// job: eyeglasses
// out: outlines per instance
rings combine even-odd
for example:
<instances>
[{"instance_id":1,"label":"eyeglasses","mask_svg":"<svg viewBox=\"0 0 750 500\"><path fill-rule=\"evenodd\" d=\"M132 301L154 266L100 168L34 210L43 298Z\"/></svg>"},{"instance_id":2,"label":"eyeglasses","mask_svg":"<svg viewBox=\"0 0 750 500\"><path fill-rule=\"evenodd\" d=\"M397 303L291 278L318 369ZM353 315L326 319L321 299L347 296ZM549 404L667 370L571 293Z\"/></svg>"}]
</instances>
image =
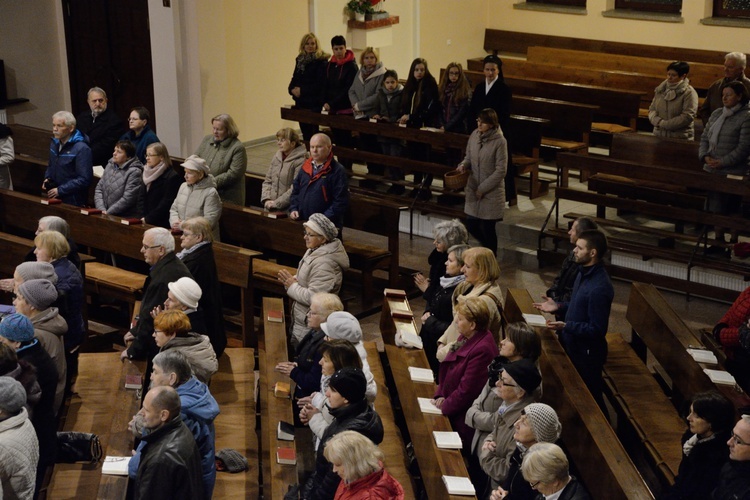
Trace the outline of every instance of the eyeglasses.
<instances>
[{"instance_id":1,"label":"eyeglasses","mask_svg":"<svg viewBox=\"0 0 750 500\"><path fill-rule=\"evenodd\" d=\"M319 313L315 312L311 311L313 310L308 310L307 315L310 316L316 315L316 316L320 315Z\"/></svg>"},{"instance_id":2,"label":"eyeglasses","mask_svg":"<svg viewBox=\"0 0 750 500\"><path fill-rule=\"evenodd\" d=\"M303 232L303 237L314 238L320 237L322 236L313 233Z\"/></svg>"},{"instance_id":3,"label":"eyeglasses","mask_svg":"<svg viewBox=\"0 0 750 500\"><path fill-rule=\"evenodd\" d=\"M149 246L144 244L143 246L142 244L142 250L147 250L156 248L163 247L163 245L157 245Z\"/></svg>"},{"instance_id":4,"label":"eyeglasses","mask_svg":"<svg viewBox=\"0 0 750 500\"><path fill-rule=\"evenodd\" d=\"M732 434L730 438L730 441L734 441L735 444L738 445L750 446L750 443L747 443L743 441L740 437L733 433Z\"/></svg>"},{"instance_id":5,"label":"eyeglasses","mask_svg":"<svg viewBox=\"0 0 750 500\"><path fill-rule=\"evenodd\" d=\"M501 378L500 377L498 381L504 386L509 387L518 387L516 386L518 385L514 384L507 383Z\"/></svg>"},{"instance_id":6,"label":"eyeglasses","mask_svg":"<svg viewBox=\"0 0 750 500\"><path fill-rule=\"evenodd\" d=\"M195 235L195 233L192 233L183 231L183 232L182 236L186 238L190 237Z\"/></svg>"},{"instance_id":7,"label":"eyeglasses","mask_svg":"<svg viewBox=\"0 0 750 500\"><path fill-rule=\"evenodd\" d=\"M537 485L541 483L543 481L538 481L534 483L530 483L531 490L532 489L536 489Z\"/></svg>"},{"instance_id":8,"label":"eyeglasses","mask_svg":"<svg viewBox=\"0 0 750 500\"><path fill-rule=\"evenodd\" d=\"M129 121L142 121L142 119L140 118L129 117L128 120Z\"/></svg>"}]
</instances>

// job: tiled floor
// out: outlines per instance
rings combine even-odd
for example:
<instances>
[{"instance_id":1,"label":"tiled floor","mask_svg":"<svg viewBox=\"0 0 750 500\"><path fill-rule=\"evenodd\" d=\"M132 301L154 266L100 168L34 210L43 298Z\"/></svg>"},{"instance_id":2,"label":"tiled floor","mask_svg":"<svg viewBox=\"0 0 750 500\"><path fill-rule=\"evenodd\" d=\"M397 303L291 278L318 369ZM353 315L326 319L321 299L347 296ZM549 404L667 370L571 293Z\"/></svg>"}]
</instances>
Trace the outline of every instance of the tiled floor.
<instances>
[{"instance_id":1,"label":"tiled floor","mask_svg":"<svg viewBox=\"0 0 750 500\"><path fill-rule=\"evenodd\" d=\"M554 192L552 188L547 196L531 200L524 196L519 196L518 205L506 210L504 221L498 225L499 245L499 261L502 271L500 282L503 288L527 288L534 297L541 297L558 270L550 267L539 269L536 259L536 235L543 224L554 201ZM687 301L685 295L664 291L662 293L678 314L693 328L709 327L716 323L727 309L728 305L698 298ZM427 272L428 268L426 261L427 256L432 249L431 238L416 236L411 240L408 234L401 233L401 247L400 266ZM630 328L625 319L625 313L630 284L622 281L614 281L615 299L611 312L609 330L629 336ZM277 149L276 142L248 148L248 171L265 175L271 158ZM366 339L379 339L378 314L361 319ZM561 213L572 211L593 214L593 207L566 203L561 206ZM424 301L420 298L410 301L418 318L424 307ZM575 179L570 183L575 186Z\"/></svg>"}]
</instances>

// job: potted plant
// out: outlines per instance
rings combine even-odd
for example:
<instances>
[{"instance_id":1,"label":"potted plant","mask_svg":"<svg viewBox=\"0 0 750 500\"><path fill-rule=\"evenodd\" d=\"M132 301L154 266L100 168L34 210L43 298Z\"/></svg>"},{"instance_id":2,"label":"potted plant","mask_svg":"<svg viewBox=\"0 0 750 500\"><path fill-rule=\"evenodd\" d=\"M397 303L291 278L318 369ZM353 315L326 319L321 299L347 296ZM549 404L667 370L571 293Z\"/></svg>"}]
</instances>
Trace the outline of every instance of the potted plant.
<instances>
[{"instance_id":1,"label":"potted plant","mask_svg":"<svg viewBox=\"0 0 750 500\"><path fill-rule=\"evenodd\" d=\"M371 4L373 8L370 12L366 14L366 20L368 21L372 20L385 19L389 17L389 13L383 9L383 5L385 2L385 0L370 0L370 4Z\"/></svg>"},{"instance_id":2,"label":"potted plant","mask_svg":"<svg viewBox=\"0 0 750 500\"><path fill-rule=\"evenodd\" d=\"M371 4L370 0L350 0L346 5L347 9L354 14L356 20L365 22L365 14L373 12L372 4Z\"/></svg>"}]
</instances>

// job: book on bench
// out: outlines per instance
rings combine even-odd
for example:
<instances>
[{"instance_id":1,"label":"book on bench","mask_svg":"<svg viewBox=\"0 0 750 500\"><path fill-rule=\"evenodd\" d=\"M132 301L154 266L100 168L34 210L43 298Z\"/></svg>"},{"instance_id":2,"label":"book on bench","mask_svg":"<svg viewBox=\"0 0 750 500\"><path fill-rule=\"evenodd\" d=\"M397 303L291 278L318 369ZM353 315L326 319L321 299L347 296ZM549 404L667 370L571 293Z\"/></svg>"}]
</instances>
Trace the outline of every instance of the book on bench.
<instances>
[{"instance_id":1,"label":"book on bench","mask_svg":"<svg viewBox=\"0 0 750 500\"><path fill-rule=\"evenodd\" d=\"M271 219L276 219L287 218L288 216L287 212L283 211L263 211L262 214L264 216Z\"/></svg>"},{"instance_id":2,"label":"book on bench","mask_svg":"<svg viewBox=\"0 0 750 500\"><path fill-rule=\"evenodd\" d=\"M434 375L431 369L409 366L408 369L412 382L435 383Z\"/></svg>"},{"instance_id":3,"label":"book on bench","mask_svg":"<svg viewBox=\"0 0 750 500\"><path fill-rule=\"evenodd\" d=\"M699 363L710 364L718 364L718 361L714 353L708 350L700 349L694 349L688 348L687 351L695 361Z\"/></svg>"},{"instance_id":4,"label":"book on bench","mask_svg":"<svg viewBox=\"0 0 750 500\"><path fill-rule=\"evenodd\" d=\"M384 288L384 295L389 298L400 298L402 299L407 297L405 290L388 288Z\"/></svg>"},{"instance_id":5,"label":"book on bench","mask_svg":"<svg viewBox=\"0 0 750 500\"><path fill-rule=\"evenodd\" d=\"M282 398L289 398L291 390L289 383L283 382L276 382L274 386L274 396Z\"/></svg>"},{"instance_id":6,"label":"book on bench","mask_svg":"<svg viewBox=\"0 0 750 500\"><path fill-rule=\"evenodd\" d=\"M420 409L424 413L442 415L442 411L438 408L432 402L432 400L428 398L418 397L418 401Z\"/></svg>"},{"instance_id":7,"label":"book on bench","mask_svg":"<svg viewBox=\"0 0 750 500\"><path fill-rule=\"evenodd\" d=\"M546 319L543 315L537 314L523 313L523 317L526 323L531 326L538 327L546 327L547 324Z\"/></svg>"},{"instance_id":8,"label":"book on bench","mask_svg":"<svg viewBox=\"0 0 750 500\"><path fill-rule=\"evenodd\" d=\"M277 428L277 439L285 441L294 441L295 435L295 430L293 425L287 422L279 421Z\"/></svg>"},{"instance_id":9,"label":"book on bench","mask_svg":"<svg viewBox=\"0 0 750 500\"><path fill-rule=\"evenodd\" d=\"M84 215L95 215L102 214L102 210L94 208L80 208L80 213Z\"/></svg>"},{"instance_id":10,"label":"book on bench","mask_svg":"<svg viewBox=\"0 0 750 500\"><path fill-rule=\"evenodd\" d=\"M399 334L404 345L408 347L419 349L423 349L423 342L420 336L406 329L402 329L397 327L397 333Z\"/></svg>"},{"instance_id":11,"label":"book on bench","mask_svg":"<svg viewBox=\"0 0 750 500\"><path fill-rule=\"evenodd\" d=\"M391 315L394 318L410 320L413 319L414 315L412 311L403 303L399 303L390 305Z\"/></svg>"},{"instance_id":12,"label":"book on bench","mask_svg":"<svg viewBox=\"0 0 750 500\"><path fill-rule=\"evenodd\" d=\"M52 205L61 204L62 200L58 198L44 198L40 200L41 204L48 205Z\"/></svg>"},{"instance_id":13,"label":"book on bench","mask_svg":"<svg viewBox=\"0 0 750 500\"><path fill-rule=\"evenodd\" d=\"M450 476L443 475L442 478L447 490L450 495L467 495L471 496L476 494L475 488L468 477Z\"/></svg>"},{"instance_id":14,"label":"book on bench","mask_svg":"<svg viewBox=\"0 0 750 500\"><path fill-rule=\"evenodd\" d=\"M269 310L267 314L267 320L270 322L282 323L283 321L283 315L281 311L277 310Z\"/></svg>"},{"instance_id":15,"label":"book on bench","mask_svg":"<svg viewBox=\"0 0 750 500\"><path fill-rule=\"evenodd\" d=\"M141 375L135 374L127 374L125 382L125 389L136 389L134 390L142 389L143 385L143 381L142 380Z\"/></svg>"},{"instance_id":16,"label":"book on bench","mask_svg":"<svg viewBox=\"0 0 750 500\"><path fill-rule=\"evenodd\" d=\"M106 456L102 464L101 474L111 475L128 476L128 467L131 457L123 456Z\"/></svg>"},{"instance_id":17,"label":"book on bench","mask_svg":"<svg viewBox=\"0 0 750 500\"><path fill-rule=\"evenodd\" d=\"M277 463L285 465L296 465L296 453L293 448L283 447L278 447L276 454Z\"/></svg>"},{"instance_id":18,"label":"book on bench","mask_svg":"<svg viewBox=\"0 0 750 500\"><path fill-rule=\"evenodd\" d=\"M124 218L122 219L121 220L121 224L128 225L136 225L143 224L143 223L142 219L138 218Z\"/></svg>"},{"instance_id":19,"label":"book on bench","mask_svg":"<svg viewBox=\"0 0 750 500\"><path fill-rule=\"evenodd\" d=\"M716 384L722 385L735 386L736 382L735 378L729 373L725 371L719 370L707 369L702 370L708 375L712 382Z\"/></svg>"},{"instance_id":20,"label":"book on bench","mask_svg":"<svg viewBox=\"0 0 750 500\"><path fill-rule=\"evenodd\" d=\"M433 434L437 447L443 449L462 449L463 445L460 436L457 432L437 431L433 431Z\"/></svg>"}]
</instances>

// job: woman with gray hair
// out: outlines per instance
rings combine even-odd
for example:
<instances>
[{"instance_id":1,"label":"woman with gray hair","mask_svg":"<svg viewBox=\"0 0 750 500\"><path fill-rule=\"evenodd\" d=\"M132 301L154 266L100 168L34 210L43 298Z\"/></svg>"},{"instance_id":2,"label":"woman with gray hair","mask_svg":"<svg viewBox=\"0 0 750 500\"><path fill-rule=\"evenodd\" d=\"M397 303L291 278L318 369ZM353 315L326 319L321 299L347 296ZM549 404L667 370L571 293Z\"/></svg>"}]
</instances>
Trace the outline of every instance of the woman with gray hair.
<instances>
[{"instance_id":1,"label":"woman with gray hair","mask_svg":"<svg viewBox=\"0 0 750 500\"><path fill-rule=\"evenodd\" d=\"M349 259L343 244L338 238L338 230L332 221L322 214L318 213L311 215L308 221L304 223L304 238L307 249L298 266L295 276L284 269L278 272L278 279L284 286L289 296L293 301L292 308L291 342L295 348L307 332L306 319L310 306L312 295L317 292L327 292L337 294L340 290L344 272L349 266Z\"/></svg>"},{"instance_id":2,"label":"woman with gray hair","mask_svg":"<svg viewBox=\"0 0 750 500\"><path fill-rule=\"evenodd\" d=\"M455 245L468 245L469 236L466 227L457 219L453 219L436 224L433 229L435 249L430 254L428 258L428 264L430 265L429 278L425 278L422 273L417 273L414 277L414 283L423 293L425 300L429 302L431 295L435 293L439 286L439 279L445 272L445 265L448 255L448 249Z\"/></svg>"},{"instance_id":3,"label":"woman with gray hair","mask_svg":"<svg viewBox=\"0 0 750 500\"><path fill-rule=\"evenodd\" d=\"M549 443L537 443L530 448L523 460L521 468L524 479L531 485L532 489L538 492L546 498L551 498L553 494L557 500L590 500L590 496L583 486L574 477L569 474L569 462L561 448L555 444Z\"/></svg>"},{"instance_id":4,"label":"woman with gray hair","mask_svg":"<svg viewBox=\"0 0 750 500\"><path fill-rule=\"evenodd\" d=\"M37 235L41 232L47 230L55 231L61 233L66 239L70 247L70 251L67 257L80 271L81 267L80 255L78 255L77 246L70 236L70 226L65 220L57 216L46 216L39 219L35 235ZM34 262L36 258L33 247L24 258L24 262Z\"/></svg>"},{"instance_id":5,"label":"woman with gray hair","mask_svg":"<svg viewBox=\"0 0 750 500\"><path fill-rule=\"evenodd\" d=\"M528 449L537 443L554 443L559 439L561 431L561 423L554 409L544 403L531 403L521 412L521 416L514 425L515 431L513 437L516 442L516 448L510 460L510 466L508 474L502 486L493 491L490 500L532 500L536 498L537 494L523 477L521 470L522 461Z\"/></svg>"},{"instance_id":6,"label":"woman with gray hair","mask_svg":"<svg viewBox=\"0 0 750 500\"><path fill-rule=\"evenodd\" d=\"M196 151L195 155L205 159L210 174L214 177L219 195L222 201L244 206L245 202L245 174L247 166L247 154L244 146L238 138L239 130L233 118L228 114L219 114L211 119L212 133L205 137Z\"/></svg>"}]
</instances>

